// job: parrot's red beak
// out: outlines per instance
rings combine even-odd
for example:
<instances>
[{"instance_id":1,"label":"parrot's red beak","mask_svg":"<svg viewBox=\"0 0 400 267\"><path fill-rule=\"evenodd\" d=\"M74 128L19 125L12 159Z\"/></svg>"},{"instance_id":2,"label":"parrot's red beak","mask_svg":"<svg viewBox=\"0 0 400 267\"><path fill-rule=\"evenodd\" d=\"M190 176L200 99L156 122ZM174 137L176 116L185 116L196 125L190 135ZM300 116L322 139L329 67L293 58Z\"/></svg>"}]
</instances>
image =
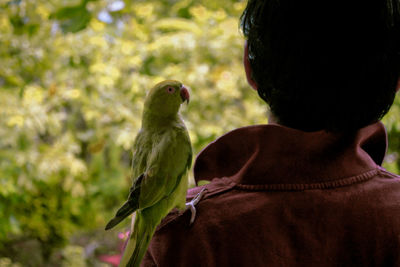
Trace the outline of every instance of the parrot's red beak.
<instances>
[{"instance_id":1,"label":"parrot's red beak","mask_svg":"<svg viewBox=\"0 0 400 267\"><path fill-rule=\"evenodd\" d=\"M186 101L188 105L190 98L190 97L188 89L183 85L182 86L180 90L180 95L182 99L183 102Z\"/></svg>"}]
</instances>

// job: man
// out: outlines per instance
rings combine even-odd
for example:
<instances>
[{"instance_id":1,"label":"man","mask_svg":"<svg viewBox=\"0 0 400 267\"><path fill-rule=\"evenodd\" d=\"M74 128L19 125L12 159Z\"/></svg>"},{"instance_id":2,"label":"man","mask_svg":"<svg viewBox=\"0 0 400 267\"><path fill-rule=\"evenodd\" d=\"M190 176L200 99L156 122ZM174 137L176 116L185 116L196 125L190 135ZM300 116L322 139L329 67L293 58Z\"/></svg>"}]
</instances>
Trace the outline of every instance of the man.
<instances>
[{"instance_id":1,"label":"man","mask_svg":"<svg viewBox=\"0 0 400 267\"><path fill-rule=\"evenodd\" d=\"M189 212L169 214L158 228L141 266L400 266L400 177L385 170L381 166L387 147L387 137L384 127L379 121L389 109L400 86L400 2L396 0L349 1L250 0L241 18L241 25L246 38L244 64L249 83L270 106L272 124L240 128L228 133L207 146L197 157L194 169L195 180L212 180L209 184L188 191L188 200L197 196L197 216L191 225Z\"/></svg>"}]
</instances>

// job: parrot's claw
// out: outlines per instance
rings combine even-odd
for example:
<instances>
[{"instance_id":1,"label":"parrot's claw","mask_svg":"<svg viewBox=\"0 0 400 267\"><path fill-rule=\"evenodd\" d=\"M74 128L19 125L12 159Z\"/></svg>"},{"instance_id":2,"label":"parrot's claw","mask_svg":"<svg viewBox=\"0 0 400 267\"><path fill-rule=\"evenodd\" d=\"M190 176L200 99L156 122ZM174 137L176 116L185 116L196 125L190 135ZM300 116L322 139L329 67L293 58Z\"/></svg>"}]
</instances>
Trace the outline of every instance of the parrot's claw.
<instances>
[{"instance_id":1,"label":"parrot's claw","mask_svg":"<svg viewBox=\"0 0 400 267\"><path fill-rule=\"evenodd\" d=\"M194 222L196 215L196 210L195 205L197 205L200 200L201 200L204 195L206 191L206 188L203 188L190 202L186 203L186 209L190 209L191 213L190 225Z\"/></svg>"}]
</instances>

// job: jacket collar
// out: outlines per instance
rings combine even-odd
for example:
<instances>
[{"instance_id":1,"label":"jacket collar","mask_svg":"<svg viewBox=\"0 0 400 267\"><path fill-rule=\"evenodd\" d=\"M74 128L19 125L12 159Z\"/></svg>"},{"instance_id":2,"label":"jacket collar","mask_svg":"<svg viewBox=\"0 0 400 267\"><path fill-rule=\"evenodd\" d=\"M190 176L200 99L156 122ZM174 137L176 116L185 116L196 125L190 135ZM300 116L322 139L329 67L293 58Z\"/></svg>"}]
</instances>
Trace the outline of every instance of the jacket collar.
<instances>
[{"instance_id":1,"label":"jacket collar","mask_svg":"<svg viewBox=\"0 0 400 267\"><path fill-rule=\"evenodd\" d=\"M274 124L249 126L237 129L227 133L211 143L199 153L194 166L194 176L196 183L200 180L211 180L215 178L229 177L235 183L248 185L283 184L308 184L329 182L359 175L375 169L382 164L387 148L387 133L381 121L363 128L352 134L335 134L324 131L306 132Z\"/></svg>"}]
</instances>

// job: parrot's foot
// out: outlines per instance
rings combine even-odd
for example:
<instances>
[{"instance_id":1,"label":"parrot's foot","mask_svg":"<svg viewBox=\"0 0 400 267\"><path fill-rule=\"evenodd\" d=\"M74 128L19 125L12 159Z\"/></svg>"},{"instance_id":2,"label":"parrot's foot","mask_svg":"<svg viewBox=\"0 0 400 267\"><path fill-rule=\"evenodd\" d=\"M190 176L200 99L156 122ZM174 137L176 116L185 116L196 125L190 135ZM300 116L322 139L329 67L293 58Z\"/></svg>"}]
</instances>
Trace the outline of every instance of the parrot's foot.
<instances>
[{"instance_id":1,"label":"parrot's foot","mask_svg":"<svg viewBox=\"0 0 400 267\"><path fill-rule=\"evenodd\" d=\"M190 202L186 203L186 209L190 209L191 210L191 214L190 225L194 222L196 215L196 210L195 205L197 205L200 200L201 200L204 195L206 191L206 188L203 188Z\"/></svg>"}]
</instances>

